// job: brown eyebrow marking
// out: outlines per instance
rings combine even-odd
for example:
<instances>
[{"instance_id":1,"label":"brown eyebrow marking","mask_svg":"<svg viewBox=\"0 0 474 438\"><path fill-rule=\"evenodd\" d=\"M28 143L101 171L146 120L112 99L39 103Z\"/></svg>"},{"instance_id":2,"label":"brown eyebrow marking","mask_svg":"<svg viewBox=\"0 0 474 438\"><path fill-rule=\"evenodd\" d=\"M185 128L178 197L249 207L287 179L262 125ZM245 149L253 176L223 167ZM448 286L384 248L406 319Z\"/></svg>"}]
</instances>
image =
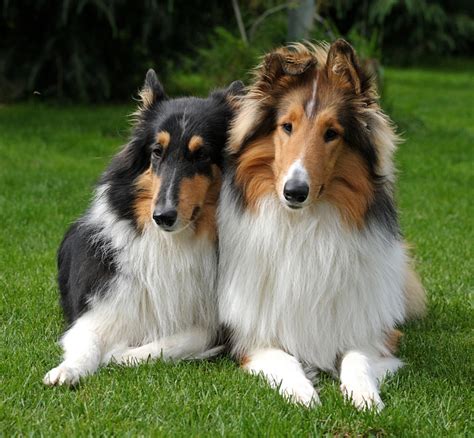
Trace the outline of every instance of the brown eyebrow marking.
<instances>
[{"instance_id":1,"label":"brown eyebrow marking","mask_svg":"<svg viewBox=\"0 0 474 438\"><path fill-rule=\"evenodd\" d=\"M200 148L204 143L204 141L202 137L198 135L193 135L190 140L188 144L188 147L191 152L193 152Z\"/></svg>"},{"instance_id":2,"label":"brown eyebrow marking","mask_svg":"<svg viewBox=\"0 0 474 438\"><path fill-rule=\"evenodd\" d=\"M156 141L164 148L165 148L169 145L170 141L170 136L169 132L165 131L160 131L156 136Z\"/></svg>"}]
</instances>

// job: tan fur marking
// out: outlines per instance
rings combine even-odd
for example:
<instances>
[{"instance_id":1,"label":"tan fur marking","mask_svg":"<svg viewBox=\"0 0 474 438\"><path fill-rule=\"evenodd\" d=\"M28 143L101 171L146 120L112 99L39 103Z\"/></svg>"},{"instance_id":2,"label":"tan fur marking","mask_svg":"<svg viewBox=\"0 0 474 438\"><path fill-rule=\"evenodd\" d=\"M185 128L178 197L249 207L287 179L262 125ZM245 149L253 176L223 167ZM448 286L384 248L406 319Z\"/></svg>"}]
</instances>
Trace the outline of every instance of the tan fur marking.
<instances>
[{"instance_id":1,"label":"tan fur marking","mask_svg":"<svg viewBox=\"0 0 474 438\"><path fill-rule=\"evenodd\" d=\"M168 146L170 142L170 134L166 131L160 131L156 136L156 142L158 143L164 148L168 147Z\"/></svg>"},{"instance_id":2,"label":"tan fur marking","mask_svg":"<svg viewBox=\"0 0 474 438\"><path fill-rule=\"evenodd\" d=\"M250 361L250 357L245 355L241 358L240 363L240 367L242 368L246 368Z\"/></svg>"},{"instance_id":3,"label":"tan fur marking","mask_svg":"<svg viewBox=\"0 0 474 438\"><path fill-rule=\"evenodd\" d=\"M325 190L325 195L328 200L338 207L342 216L348 224L354 224L358 227L362 227L364 223L365 214L373 198L374 192L374 188L369 177L367 168L361 157L357 154L349 151L346 146L344 151L340 156L336 163L329 183Z\"/></svg>"},{"instance_id":4,"label":"tan fur marking","mask_svg":"<svg viewBox=\"0 0 474 438\"><path fill-rule=\"evenodd\" d=\"M277 191L283 191L282 183L290 167L297 159L301 158L310 141L306 136L311 133L307 131L309 126L305 117L304 108L300 103L303 98L299 93L292 93L292 97L298 102L290 104L286 113L281 115L278 121L278 125L273 136L275 147L275 158L273 166L276 182ZM282 128L283 123L291 123L293 127L291 135L288 135Z\"/></svg>"},{"instance_id":5,"label":"tan fur marking","mask_svg":"<svg viewBox=\"0 0 474 438\"><path fill-rule=\"evenodd\" d=\"M388 333L385 341L385 345L389 350L392 354L394 354L398 352L401 338L402 338L403 334L402 332L396 329L395 329Z\"/></svg>"},{"instance_id":6,"label":"tan fur marking","mask_svg":"<svg viewBox=\"0 0 474 438\"><path fill-rule=\"evenodd\" d=\"M140 98L145 109L151 107L154 102L155 97L154 94L153 90L147 87L148 88L143 88L139 93Z\"/></svg>"},{"instance_id":7,"label":"tan fur marking","mask_svg":"<svg viewBox=\"0 0 474 438\"><path fill-rule=\"evenodd\" d=\"M178 210L179 217L186 221L191 221L195 208L201 209L203 205L211 182L209 178L201 175L196 175L189 178L183 178L181 181L180 186Z\"/></svg>"},{"instance_id":8,"label":"tan fur marking","mask_svg":"<svg viewBox=\"0 0 474 438\"><path fill-rule=\"evenodd\" d=\"M159 191L160 183L160 179L153 171L152 173L151 166L148 170L137 178L135 185L137 192L137 196L134 203L134 212L137 223L139 229L142 231L146 224L152 220L152 213L157 195Z\"/></svg>"},{"instance_id":9,"label":"tan fur marking","mask_svg":"<svg viewBox=\"0 0 474 438\"><path fill-rule=\"evenodd\" d=\"M353 48L344 41L337 41L331 45L328 55L327 66L328 74L332 81L336 82L339 87L344 88L353 88L356 94L361 93L361 83L357 69L358 65Z\"/></svg>"},{"instance_id":10,"label":"tan fur marking","mask_svg":"<svg viewBox=\"0 0 474 438\"><path fill-rule=\"evenodd\" d=\"M213 164L212 168L213 174L212 179L203 175L199 175L189 178L183 178L180 185L180 190L178 210L179 214L183 221L187 221L195 220L195 231L196 235L207 234L211 240L216 240L216 215L217 203L220 191L221 183L221 173L217 166ZM195 213L198 208L197 218L192 218Z\"/></svg>"},{"instance_id":11,"label":"tan fur marking","mask_svg":"<svg viewBox=\"0 0 474 438\"><path fill-rule=\"evenodd\" d=\"M319 198L323 187L327 186L333 174L337 160L344 150L345 146L341 139L343 134L343 129L338 122L333 108L329 108L321 111L314 120L306 119L306 123L305 132L301 135L307 138L309 143L302 154L302 160L310 178L311 186L311 196L314 201ZM339 138L327 145L324 138L325 131L330 128L341 134Z\"/></svg>"},{"instance_id":12,"label":"tan fur marking","mask_svg":"<svg viewBox=\"0 0 474 438\"><path fill-rule=\"evenodd\" d=\"M190 140L188 144L188 147L191 152L193 152L199 149L204 143L204 141L202 137L198 135L193 135Z\"/></svg>"},{"instance_id":13,"label":"tan fur marking","mask_svg":"<svg viewBox=\"0 0 474 438\"><path fill-rule=\"evenodd\" d=\"M265 137L251 144L239 157L236 172L236 183L242 187L245 197L246 202L251 209L256 209L259 199L275 190L274 177L272 166L274 158L274 145L271 137Z\"/></svg>"},{"instance_id":14,"label":"tan fur marking","mask_svg":"<svg viewBox=\"0 0 474 438\"><path fill-rule=\"evenodd\" d=\"M222 180L221 170L215 165L212 166L213 176L213 180L209 188L202 208L201 213L196 222L195 231L197 236L205 234L213 241L217 241L217 232L216 215L217 205L221 188Z\"/></svg>"}]
</instances>

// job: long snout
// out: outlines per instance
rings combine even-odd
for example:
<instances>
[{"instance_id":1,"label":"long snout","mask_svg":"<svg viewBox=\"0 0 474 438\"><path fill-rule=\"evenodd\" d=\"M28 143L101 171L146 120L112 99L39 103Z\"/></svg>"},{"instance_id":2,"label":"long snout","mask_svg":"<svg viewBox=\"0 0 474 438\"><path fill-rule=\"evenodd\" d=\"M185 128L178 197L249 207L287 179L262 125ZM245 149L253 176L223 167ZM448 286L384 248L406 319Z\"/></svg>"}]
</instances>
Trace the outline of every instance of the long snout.
<instances>
[{"instance_id":1,"label":"long snout","mask_svg":"<svg viewBox=\"0 0 474 438\"><path fill-rule=\"evenodd\" d=\"M285 204L292 209L297 209L304 206L308 199L310 191L310 185L307 171L301 160L296 160L289 168L283 182L283 199Z\"/></svg>"}]
</instances>

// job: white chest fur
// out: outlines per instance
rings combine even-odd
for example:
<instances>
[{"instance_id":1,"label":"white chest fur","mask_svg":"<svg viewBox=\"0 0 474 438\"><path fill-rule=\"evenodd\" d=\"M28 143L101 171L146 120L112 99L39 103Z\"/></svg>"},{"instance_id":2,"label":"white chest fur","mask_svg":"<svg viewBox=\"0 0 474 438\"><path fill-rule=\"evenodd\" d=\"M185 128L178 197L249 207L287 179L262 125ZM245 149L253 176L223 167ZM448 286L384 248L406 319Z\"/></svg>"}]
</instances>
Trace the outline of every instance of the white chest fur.
<instances>
[{"instance_id":1,"label":"white chest fur","mask_svg":"<svg viewBox=\"0 0 474 438\"><path fill-rule=\"evenodd\" d=\"M235 336L235 351L244 354L254 348L278 347L294 355L302 361L323 369L333 369L337 355L352 348L368 348L384 352L383 333L396 325L404 317L404 299L403 294L405 255L400 242L384 236L375 226L362 231L351 230L341 222L338 212L333 206L323 203L306 210L293 212L285 210L274 196L263 200L258 214L238 211L227 183L222 192L218 215L220 244L219 279L219 313L221 321L230 326Z\"/></svg>"},{"instance_id":2,"label":"white chest fur","mask_svg":"<svg viewBox=\"0 0 474 438\"><path fill-rule=\"evenodd\" d=\"M100 191L85 222L101 227L97 236L110 240L118 272L110 282L105 293L92 299L91 309L88 313L87 321L104 327L98 331L109 334L109 344L126 341L128 345L146 343L164 336L169 336L192 327L201 327L211 332L216 329L216 296L217 258L215 244L205 236L197 238L191 229L184 230L178 234L167 234L150 223L141 235L137 234L128 221L120 220L110 211L105 198Z\"/></svg>"}]
</instances>

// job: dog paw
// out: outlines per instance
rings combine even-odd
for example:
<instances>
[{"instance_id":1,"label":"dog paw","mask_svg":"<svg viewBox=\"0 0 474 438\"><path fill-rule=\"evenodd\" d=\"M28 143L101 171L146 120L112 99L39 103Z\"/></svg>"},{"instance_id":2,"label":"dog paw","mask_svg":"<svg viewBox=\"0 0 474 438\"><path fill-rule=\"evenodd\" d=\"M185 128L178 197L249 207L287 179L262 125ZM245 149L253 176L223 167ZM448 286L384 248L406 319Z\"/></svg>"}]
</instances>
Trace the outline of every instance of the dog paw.
<instances>
[{"instance_id":1,"label":"dog paw","mask_svg":"<svg viewBox=\"0 0 474 438\"><path fill-rule=\"evenodd\" d=\"M341 390L345 398L351 401L351 402L357 409L362 410L367 410L374 409L379 413L384 407L384 403L383 403L377 390L369 387L365 388L353 388L346 384L341 384Z\"/></svg>"},{"instance_id":2,"label":"dog paw","mask_svg":"<svg viewBox=\"0 0 474 438\"><path fill-rule=\"evenodd\" d=\"M319 397L311 382L307 381L302 381L290 386L286 385L286 386L281 385L279 388L279 391L288 401L308 407L313 407L321 404Z\"/></svg>"},{"instance_id":3,"label":"dog paw","mask_svg":"<svg viewBox=\"0 0 474 438\"><path fill-rule=\"evenodd\" d=\"M43 379L43 384L50 386L60 385L73 386L79 382L81 376L77 369L62 364L57 367L52 369L47 373Z\"/></svg>"}]
</instances>

